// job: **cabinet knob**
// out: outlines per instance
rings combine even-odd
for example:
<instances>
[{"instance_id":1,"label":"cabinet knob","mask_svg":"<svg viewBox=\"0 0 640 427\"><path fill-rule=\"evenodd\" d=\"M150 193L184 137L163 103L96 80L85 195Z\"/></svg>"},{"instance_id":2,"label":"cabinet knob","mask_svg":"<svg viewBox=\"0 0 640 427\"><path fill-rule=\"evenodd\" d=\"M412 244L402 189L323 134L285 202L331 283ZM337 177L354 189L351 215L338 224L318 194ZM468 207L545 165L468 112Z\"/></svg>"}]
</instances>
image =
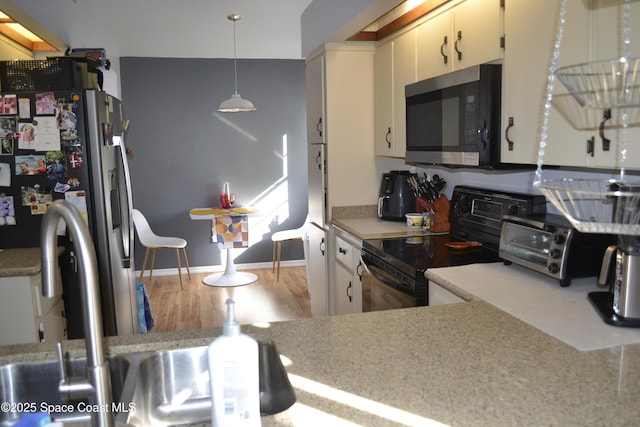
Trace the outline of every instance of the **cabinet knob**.
<instances>
[{"instance_id":1,"label":"cabinet knob","mask_svg":"<svg viewBox=\"0 0 640 427\"><path fill-rule=\"evenodd\" d=\"M346 289L346 293L349 299L349 302L352 302L352 296L350 291L352 287L352 283L350 280Z\"/></svg>"},{"instance_id":2,"label":"cabinet knob","mask_svg":"<svg viewBox=\"0 0 640 427\"><path fill-rule=\"evenodd\" d=\"M388 130L385 136L385 139L388 145L388 148L391 148L391 129L392 128L388 127Z\"/></svg>"},{"instance_id":3,"label":"cabinet knob","mask_svg":"<svg viewBox=\"0 0 640 427\"><path fill-rule=\"evenodd\" d=\"M322 137L322 117L320 117L316 126L317 131L320 137Z\"/></svg>"},{"instance_id":4,"label":"cabinet knob","mask_svg":"<svg viewBox=\"0 0 640 427\"><path fill-rule=\"evenodd\" d=\"M341 253L346 255L347 251L347 250L341 247L340 246L338 250L340 254Z\"/></svg>"}]
</instances>

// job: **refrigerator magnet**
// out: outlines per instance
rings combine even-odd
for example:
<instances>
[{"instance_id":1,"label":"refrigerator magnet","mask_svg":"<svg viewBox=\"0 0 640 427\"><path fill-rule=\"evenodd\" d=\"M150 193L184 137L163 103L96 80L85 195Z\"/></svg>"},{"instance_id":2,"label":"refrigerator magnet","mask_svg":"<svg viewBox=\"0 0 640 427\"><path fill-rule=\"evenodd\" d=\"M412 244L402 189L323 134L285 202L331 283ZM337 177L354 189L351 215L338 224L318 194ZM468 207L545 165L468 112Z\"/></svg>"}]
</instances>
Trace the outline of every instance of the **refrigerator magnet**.
<instances>
[{"instance_id":1,"label":"refrigerator magnet","mask_svg":"<svg viewBox=\"0 0 640 427\"><path fill-rule=\"evenodd\" d=\"M58 129L58 123L55 117L39 117L36 125L36 121L34 121L35 131L35 137L34 146L37 151L59 151L61 146L60 133Z\"/></svg>"},{"instance_id":2,"label":"refrigerator magnet","mask_svg":"<svg viewBox=\"0 0 640 427\"><path fill-rule=\"evenodd\" d=\"M17 96L15 94L11 95L4 95L2 98L2 114L11 114L15 115L18 114Z\"/></svg>"},{"instance_id":3,"label":"refrigerator magnet","mask_svg":"<svg viewBox=\"0 0 640 427\"><path fill-rule=\"evenodd\" d=\"M81 149L76 147L72 147L70 151L68 151L67 158L67 164L70 168L74 169L83 166L83 154Z\"/></svg>"},{"instance_id":4,"label":"refrigerator magnet","mask_svg":"<svg viewBox=\"0 0 640 427\"><path fill-rule=\"evenodd\" d=\"M11 135L13 136L8 136L0 138L0 155L13 155L14 153L15 136Z\"/></svg>"},{"instance_id":5,"label":"refrigerator magnet","mask_svg":"<svg viewBox=\"0 0 640 427\"><path fill-rule=\"evenodd\" d=\"M0 163L0 187L9 187L11 184L11 169L10 164L6 163Z\"/></svg>"},{"instance_id":6,"label":"refrigerator magnet","mask_svg":"<svg viewBox=\"0 0 640 427\"><path fill-rule=\"evenodd\" d=\"M19 129L18 149L35 149L35 127L32 123L28 122L24 122L19 124Z\"/></svg>"},{"instance_id":7,"label":"refrigerator magnet","mask_svg":"<svg viewBox=\"0 0 640 427\"><path fill-rule=\"evenodd\" d=\"M55 96L53 92L47 92L43 93L36 93L36 115L54 115L56 107Z\"/></svg>"},{"instance_id":8,"label":"refrigerator magnet","mask_svg":"<svg viewBox=\"0 0 640 427\"><path fill-rule=\"evenodd\" d=\"M30 119L31 117L31 109L30 98L19 98L18 101L18 114L20 119Z\"/></svg>"}]
</instances>

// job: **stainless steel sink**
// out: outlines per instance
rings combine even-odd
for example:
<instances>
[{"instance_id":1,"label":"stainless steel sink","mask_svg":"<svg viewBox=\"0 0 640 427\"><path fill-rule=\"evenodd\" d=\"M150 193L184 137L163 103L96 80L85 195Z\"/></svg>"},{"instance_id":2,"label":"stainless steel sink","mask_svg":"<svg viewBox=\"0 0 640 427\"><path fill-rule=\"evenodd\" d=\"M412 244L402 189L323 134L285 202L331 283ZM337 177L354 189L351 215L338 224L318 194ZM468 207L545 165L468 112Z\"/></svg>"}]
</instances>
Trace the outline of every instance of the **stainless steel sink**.
<instances>
[{"instance_id":1,"label":"stainless steel sink","mask_svg":"<svg viewBox=\"0 0 640 427\"><path fill-rule=\"evenodd\" d=\"M16 409L20 409L20 405L32 405L28 407L24 407L22 412L32 411L34 407L38 411L45 411L53 409L51 417L57 420L70 421L88 421L90 417L89 412L78 410L86 406L87 400L64 401L58 391L58 386L61 379L60 367L58 361L45 361L41 362L28 362L5 365L0 367L0 402L6 402L14 405ZM126 357L114 356L107 359L109 362L113 401L120 402L122 397L130 362ZM83 376L86 363L86 359L76 359L67 362L67 374L74 376ZM0 426L11 426L18 420L20 413L2 410L0 414ZM72 405L72 408L59 406L55 405Z\"/></svg>"},{"instance_id":2,"label":"stainless steel sink","mask_svg":"<svg viewBox=\"0 0 640 427\"><path fill-rule=\"evenodd\" d=\"M170 350L151 353L141 359L138 366L134 392L132 398L136 411L129 414L128 423L137 426L164 426L181 425L199 422L211 422L211 396L209 386L209 376L207 360L207 346L189 348Z\"/></svg>"}]
</instances>

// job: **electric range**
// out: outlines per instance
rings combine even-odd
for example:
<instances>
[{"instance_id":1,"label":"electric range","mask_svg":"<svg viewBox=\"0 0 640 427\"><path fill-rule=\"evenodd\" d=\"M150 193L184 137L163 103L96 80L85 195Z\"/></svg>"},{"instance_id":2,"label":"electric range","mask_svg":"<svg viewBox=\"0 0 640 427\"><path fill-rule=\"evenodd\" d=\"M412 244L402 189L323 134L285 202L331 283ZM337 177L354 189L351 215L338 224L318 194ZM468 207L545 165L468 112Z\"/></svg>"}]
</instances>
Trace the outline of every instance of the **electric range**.
<instances>
[{"instance_id":1,"label":"electric range","mask_svg":"<svg viewBox=\"0 0 640 427\"><path fill-rule=\"evenodd\" d=\"M509 214L546 213L546 201L544 196L524 193L505 192L466 186L456 186L453 192L449 220L451 225L450 234L371 239L364 240L362 248L362 260L368 273L385 286L376 286L378 294L386 286L411 296L410 304L415 306L428 305L427 281L424 274L427 269L432 268L456 266L479 263L500 262L498 251L503 216ZM476 241L482 245L465 249L455 249L446 245L451 242L463 242ZM363 295L367 292L366 285L363 280ZM378 296L379 300L386 298Z\"/></svg>"}]
</instances>

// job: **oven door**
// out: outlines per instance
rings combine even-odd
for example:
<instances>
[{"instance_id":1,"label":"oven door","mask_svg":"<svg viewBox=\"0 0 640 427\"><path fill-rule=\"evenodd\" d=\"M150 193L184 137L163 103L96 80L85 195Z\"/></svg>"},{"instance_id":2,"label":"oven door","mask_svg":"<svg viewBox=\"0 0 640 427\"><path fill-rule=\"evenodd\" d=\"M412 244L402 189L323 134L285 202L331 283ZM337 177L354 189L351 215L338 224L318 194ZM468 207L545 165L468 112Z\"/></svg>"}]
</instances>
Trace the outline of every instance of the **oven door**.
<instances>
[{"instance_id":1,"label":"oven door","mask_svg":"<svg viewBox=\"0 0 640 427\"><path fill-rule=\"evenodd\" d=\"M383 265L383 261L369 254L363 253L361 258L364 269L362 277L362 311L367 312L412 307L416 307L416 299L414 295L415 289L415 281L401 273L392 269L387 265Z\"/></svg>"}]
</instances>

